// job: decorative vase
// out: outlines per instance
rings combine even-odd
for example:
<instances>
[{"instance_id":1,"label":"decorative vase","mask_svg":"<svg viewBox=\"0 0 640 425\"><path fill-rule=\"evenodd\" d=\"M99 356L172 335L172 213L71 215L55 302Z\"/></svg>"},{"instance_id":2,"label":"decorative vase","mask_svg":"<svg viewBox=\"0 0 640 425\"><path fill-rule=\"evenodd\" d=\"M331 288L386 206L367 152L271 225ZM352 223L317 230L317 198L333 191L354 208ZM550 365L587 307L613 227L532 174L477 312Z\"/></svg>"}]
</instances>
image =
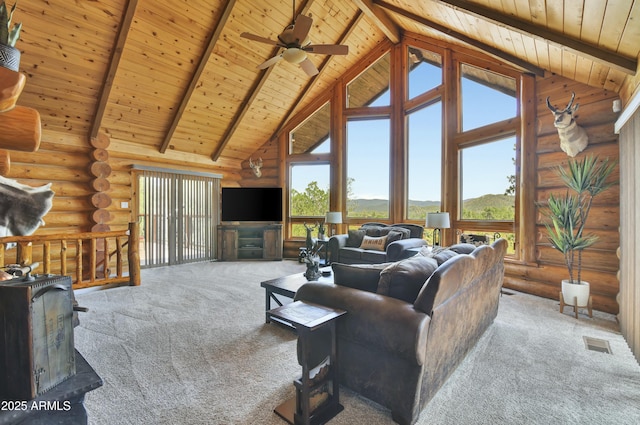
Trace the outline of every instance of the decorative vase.
<instances>
[{"instance_id":1,"label":"decorative vase","mask_svg":"<svg viewBox=\"0 0 640 425\"><path fill-rule=\"evenodd\" d=\"M315 256L311 257L306 257L306 266L307 268L305 272L305 276L308 281L311 281L319 279L321 275L319 268L319 264L320 260L319 256Z\"/></svg>"},{"instance_id":2,"label":"decorative vase","mask_svg":"<svg viewBox=\"0 0 640 425\"><path fill-rule=\"evenodd\" d=\"M0 66L4 67L13 71L19 72L20 58L21 54L19 50L11 46L0 44Z\"/></svg>"},{"instance_id":3,"label":"decorative vase","mask_svg":"<svg viewBox=\"0 0 640 425\"><path fill-rule=\"evenodd\" d=\"M565 304L570 306L581 307L587 307L589 303L590 287L589 283L582 280L580 284L574 283L570 283L568 279L564 279L562 282L562 296ZM577 305L574 305L576 296L577 298Z\"/></svg>"}]
</instances>

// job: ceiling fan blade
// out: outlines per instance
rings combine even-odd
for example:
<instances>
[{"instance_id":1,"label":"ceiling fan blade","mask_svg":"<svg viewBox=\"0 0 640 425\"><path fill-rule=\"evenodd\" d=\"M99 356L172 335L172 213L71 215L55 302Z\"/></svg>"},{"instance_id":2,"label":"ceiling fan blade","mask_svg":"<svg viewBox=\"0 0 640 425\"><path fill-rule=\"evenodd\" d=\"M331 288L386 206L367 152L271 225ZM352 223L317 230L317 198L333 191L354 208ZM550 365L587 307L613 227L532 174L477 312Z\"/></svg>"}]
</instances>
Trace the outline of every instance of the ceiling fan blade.
<instances>
[{"instance_id":1,"label":"ceiling fan blade","mask_svg":"<svg viewBox=\"0 0 640 425\"><path fill-rule=\"evenodd\" d=\"M256 35L246 32L244 32L240 34L241 37L249 39L255 41L267 44L274 45L278 45L279 43L280 42L276 41Z\"/></svg>"},{"instance_id":2,"label":"ceiling fan blade","mask_svg":"<svg viewBox=\"0 0 640 425\"><path fill-rule=\"evenodd\" d=\"M309 17L301 14L296 18L292 34L293 38L293 42L297 40L297 44L301 44L305 39L307 37L312 25L313 20Z\"/></svg>"},{"instance_id":3,"label":"ceiling fan blade","mask_svg":"<svg viewBox=\"0 0 640 425\"><path fill-rule=\"evenodd\" d=\"M314 64L312 64L314 63L307 58L305 60L300 63L300 66L303 70L308 76L312 77L318 74L319 72L317 68Z\"/></svg>"},{"instance_id":4,"label":"ceiling fan blade","mask_svg":"<svg viewBox=\"0 0 640 425\"><path fill-rule=\"evenodd\" d=\"M265 69L273 65L278 62L282 59L282 55L280 54L278 55L273 57L264 62L258 66L258 69Z\"/></svg>"},{"instance_id":5,"label":"ceiling fan blade","mask_svg":"<svg viewBox=\"0 0 640 425\"><path fill-rule=\"evenodd\" d=\"M306 51L312 53L334 55L347 55L349 50L349 46L345 45L310 45L303 48Z\"/></svg>"}]
</instances>

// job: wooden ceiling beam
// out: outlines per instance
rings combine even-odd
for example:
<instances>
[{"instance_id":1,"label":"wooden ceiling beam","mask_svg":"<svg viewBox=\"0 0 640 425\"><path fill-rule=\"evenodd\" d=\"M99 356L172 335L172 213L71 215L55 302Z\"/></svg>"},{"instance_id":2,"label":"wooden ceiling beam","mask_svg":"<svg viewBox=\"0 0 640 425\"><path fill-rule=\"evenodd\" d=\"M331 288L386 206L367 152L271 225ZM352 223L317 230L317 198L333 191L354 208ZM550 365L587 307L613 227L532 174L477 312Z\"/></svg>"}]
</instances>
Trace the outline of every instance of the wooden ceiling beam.
<instances>
[{"instance_id":1,"label":"wooden ceiling beam","mask_svg":"<svg viewBox=\"0 0 640 425\"><path fill-rule=\"evenodd\" d=\"M380 0L372 0L374 4L398 14L399 15L436 30L451 37L464 42L485 52L486 53L526 70L538 76L544 76L544 69L543 69L517 57L468 36L445 26L407 11L396 6Z\"/></svg>"},{"instance_id":2,"label":"wooden ceiling beam","mask_svg":"<svg viewBox=\"0 0 640 425\"><path fill-rule=\"evenodd\" d=\"M311 79L295 100L290 108L278 126L272 137L272 138L276 138L291 118L298 106L313 88L324 70L326 70L330 62L335 57L330 55L326 57L318 68L319 73ZM347 39L353 32L362 18L365 16L361 9L351 21L339 39L336 44L345 44Z\"/></svg>"},{"instance_id":3,"label":"wooden ceiling beam","mask_svg":"<svg viewBox=\"0 0 640 425\"><path fill-rule=\"evenodd\" d=\"M401 39L401 31L397 25L392 20L382 9L374 5L373 0L354 0L355 4L385 35L393 44L399 43Z\"/></svg>"},{"instance_id":4,"label":"wooden ceiling beam","mask_svg":"<svg viewBox=\"0 0 640 425\"><path fill-rule=\"evenodd\" d=\"M637 68L637 59L628 58L607 50L602 49L582 41L531 23L520 20L511 16L505 15L472 2L457 0L435 0L441 3L479 18L507 28L525 35L540 38L563 47L568 48L574 51L578 54L589 58L594 61L613 68L630 75L635 75Z\"/></svg>"},{"instance_id":5,"label":"wooden ceiling beam","mask_svg":"<svg viewBox=\"0 0 640 425\"><path fill-rule=\"evenodd\" d=\"M96 138L100 129L113 84L114 79L116 75L130 29L137 6L139 0L129 0L124 13L109 63L109 68L101 88L98 98L96 111L92 121L89 135L91 139Z\"/></svg>"},{"instance_id":6,"label":"wooden ceiling beam","mask_svg":"<svg viewBox=\"0 0 640 425\"><path fill-rule=\"evenodd\" d=\"M259 77L252 86L240 106L217 148L211 156L212 161L217 161L239 126L246 112L250 109L251 105L256 98L269 77L274 67L272 66L262 71ZM306 0L301 7L299 14L307 14L314 0ZM277 47L273 49L272 54L268 57L273 57L277 55L281 48Z\"/></svg>"},{"instance_id":7,"label":"wooden ceiling beam","mask_svg":"<svg viewBox=\"0 0 640 425\"><path fill-rule=\"evenodd\" d=\"M188 86L183 94L182 99L174 115L171 123L166 133L162 144L160 148L160 153L165 153L176 129L180 122L182 116L187 107L193 93L194 92L208 62L212 52L223 30L237 0L228 0L223 12L214 29L208 41L207 46L199 61L198 65L192 76Z\"/></svg>"}]
</instances>

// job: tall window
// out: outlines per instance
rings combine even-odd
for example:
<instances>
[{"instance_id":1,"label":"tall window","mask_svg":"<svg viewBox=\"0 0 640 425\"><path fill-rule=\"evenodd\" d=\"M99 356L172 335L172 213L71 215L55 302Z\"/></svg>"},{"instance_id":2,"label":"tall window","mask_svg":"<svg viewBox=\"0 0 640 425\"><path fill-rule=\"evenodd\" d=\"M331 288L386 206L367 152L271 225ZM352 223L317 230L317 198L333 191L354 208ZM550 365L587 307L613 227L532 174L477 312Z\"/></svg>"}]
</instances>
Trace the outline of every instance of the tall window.
<instances>
[{"instance_id":1,"label":"tall window","mask_svg":"<svg viewBox=\"0 0 640 425\"><path fill-rule=\"evenodd\" d=\"M331 167L330 162L331 142L330 138L331 112L331 104L327 102L296 127L289 134L289 176L288 221L290 225L287 229L287 237L302 238L306 236L305 224L312 226L324 219L326 212L330 210L330 179Z\"/></svg>"},{"instance_id":2,"label":"tall window","mask_svg":"<svg viewBox=\"0 0 640 425\"><path fill-rule=\"evenodd\" d=\"M376 218L389 218L389 205L390 121L387 117L382 119L354 120L349 120L347 125L347 217Z\"/></svg>"},{"instance_id":3,"label":"tall window","mask_svg":"<svg viewBox=\"0 0 640 425\"><path fill-rule=\"evenodd\" d=\"M424 220L428 212L442 211L441 199L442 185L442 110L441 101L438 102L413 112L407 116L408 146L408 182L407 219L412 220Z\"/></svg>"},{"instance_id":4,"label":"tall window","mask_svg":"<svg viewBox=\"0 0 640 425\"><path fill-rule=\"evenodd\" d=\"M460 64L461 115L462 131L457 137L459 158L458 222L456 228L462 235L484 236L489 242L499 236L510 240L510 251L513 252L516 230L516 199L518 195L515 183L516 169L516 156L519 142L518 121L514 119L518 114L516 83L514 78L466 64Z\"/></svg>"}]
</instances>

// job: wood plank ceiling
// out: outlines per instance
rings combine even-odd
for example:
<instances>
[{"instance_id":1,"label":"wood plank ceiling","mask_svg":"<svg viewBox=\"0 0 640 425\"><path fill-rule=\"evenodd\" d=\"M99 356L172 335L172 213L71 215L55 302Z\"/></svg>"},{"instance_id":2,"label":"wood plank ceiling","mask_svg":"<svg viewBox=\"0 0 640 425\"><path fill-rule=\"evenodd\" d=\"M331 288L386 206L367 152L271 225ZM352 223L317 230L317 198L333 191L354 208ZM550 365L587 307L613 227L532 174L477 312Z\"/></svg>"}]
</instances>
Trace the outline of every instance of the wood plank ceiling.
<instances>
[{"instance_id":1,"label":"wood plank ceiling","mask_svg":"<svg viewBox=\"0 0 640 425\"><path fill-rule=\"evenodd\" d=\"M263 71L256 66L280 52L272 46L239 37L244 30L274 40L293 19L293 5L291 0L119 0L84 1L68 0L20 0L14 18L24 24L18 47L22 52L21 70L29 77L20 103L39 109L44 130L89 138L102 130L113 139L150 148L167 155L178 152L207 157L219 167L238 168L257 148L270 139L293 113L330 87L346 71L387 38L396 44L404 31L486 51L532 73L553 72L586 84L618 92L626 76L636 74L640 43L640 3L632 0L479 0L471 1L449 0L298 0L295 10L314 18L310 34L313 44L345 43L351 48L348 56L309 55L321 73L310 78L297 66L283 61Z\"/></svg>"}]
</instances>

